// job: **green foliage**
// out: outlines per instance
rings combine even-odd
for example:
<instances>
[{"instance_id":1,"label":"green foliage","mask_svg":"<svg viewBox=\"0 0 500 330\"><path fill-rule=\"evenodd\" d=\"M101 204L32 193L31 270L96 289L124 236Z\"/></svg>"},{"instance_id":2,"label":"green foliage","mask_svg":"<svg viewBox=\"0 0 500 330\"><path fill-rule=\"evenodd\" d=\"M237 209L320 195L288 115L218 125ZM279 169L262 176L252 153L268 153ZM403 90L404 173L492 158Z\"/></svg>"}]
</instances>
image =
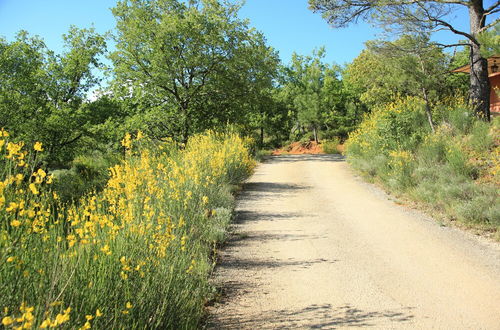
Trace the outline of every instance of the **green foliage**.
<instances>
[{"instance_id":1,"label":"green foliage","mask_svg":"<svg viewBox=\"0 0 500 330\"><path fill-rule=\"evenodd\" d=\"M500 54L500 23L498 22L490 29L486 30L479 35L479 40L481 44L481 53L484 57L488 57Z\"/></svg>"},{"instance_id":2,"label":"green foliage","mask_svg":"<svg viewBox=\"0 0 500 330\"><path fill-rule=\"evenodd\" d=\"M87 134L87 129L92 119L92 114L85 110L88 105L85 101L86 94L98 81L92 70L101 67L98 58L104 53L106 45L103 36L95 33L93 29L79 29L72 26L67 35L63 36L66 51L59 56L47 49L42 40L36 37L30 37L27 32L21 31L13 43L0 39L0 103L0 126L14 133L17 138L29 143L43 140L47 151L46 160L50 163L67 163L74 156L76 143Z\"/></svg>"},{"instance_id":3,"label":"green foliage","mask_svg":"<svg viewBox=\"0 0 500 330\"><path fill-rule=\"evenodd\" d=\"M327 154L338 154L342 153L338 150L338 147L340 143L340 139L338 138L334 138L330 140L325 140L321 141L321 146L323 151Z\"/></svg>"},{"instance_id":4,"label":"green foliage","mask_svg":"<svg viewBox=\"0 0 500 330\"><path fill-rule=\"evenodd\" d=\"M6 147L0 149L0 264L0 307L3 312L2 319L7 316L13 319L16 326L32 327L61 326L65 328L130 328L193 329L199 326L205 304L213 292L208 279L213 266L212 253L218 241L224 237L232 215L233 203L232 188L251 173L253 166L245 140L234 134L209 133L193 136L185 149L180 150L171 142L160 143L126 136L123 146L127 149L125 159L113 167L102 192L86 194L77 204L60 204L50 187L51 176L40 169L31 174L29 168L16 166L20 158L33 159L20 145L14 145L7 139ZM89 158L79 158L74 163L74 170L84 182L99 174L105 165L92 163ZM22 180L20 171L33 178L31 183Z\"/></svg>"},{"instance_id":5,"label":"green foliage","mask_svg":"<svg viewBox=\"0 0 500 330\"><path fill-rule=\"evenodd\" d=\"M86 194L93 192L100 192L104 187L109 178L109 169L113 166L120 162L121 155L111 153L105 154L96 151L84 156L78 156L72 161L70 169L63 169L55 170L51 172L54 176L54 191L59 195L60 199L63 203L76 202Z\"/></svg>"},{"instance_id":6,"label":"green foliage","mask_svg":"<svg viewBox=\"0 0 500 330\"><path fill-rule=\"evenodd\" d=\"M362 102L371 108L378 105L392 102L401 96L417 96L428 102L429 107L433 108L443 100L466 92L468 80L464 77L450 74L450 70L457 66L448 55L430 42L428 36L413 36L405 35L393 42L379 41L369 41L365 50L347 66L343 74L345 82L359 97Z\"/></svg>"},{"instance_id":7,"label":"green foliage","mask_svg":"<svg viewBox=\"0 0 500 330\"><path fill-rule=\"evenodd\" d=\"M288 105L289 113L288 120L293 124L289 133L291 138L297 140L309 132L316 141L326 131L337 137L346 138L348 133L354 129L361 119L361 114L366 111L350 88L340 80L340 68L336 65L330 65L322 62L325 55L324 48L320 48L310 56L293 55L291 65L285 68L281 83L281 87L278 94L281 101Z\"/></svg>"},{"instance_id":8,"label":"green foliage","mask_svg":"<svg viewBox=\"0 0 500 330\"><path fill-rule=\"evenodd\" d=\"M499 147L496 143L499 132L497 125L483 122L472 116L471 111L460 105L451 106L440 105L439 121L435 134L430 131L423 117L422 101L414 98L407 98L376 109L363 122L358 130L351 135L347 143L347 160L356 168L374 179L379 180L391 190L426 204L432 209L469 225L474 224L494 230L500 229L499 207L500 201L498 185L500 177Z\"/></svg>"},{"instance_id":9,"label":"green foliage","mask_svg":"<svg viewBox=\"0 0 500 330\"><path fill-rule=\"evenodd\" d=\"M185 143L191 134L230 123L244 123L261 120L265 107L255 101L268 94L278 61L276 53L265 45L265 40L261 34L249 28L247 22L237 18L238 5L212 0L197 0L193 1L165 0L143 1L132 0L119 2L112 10L117 20L116 51L111 55L114 65L115 79L112 84L115 95L121 97L135 115L135 123L141 123L147 135L161 138L168 137ZM247 111L256 116L248 116Z\"/></svg>"}]
</instances>

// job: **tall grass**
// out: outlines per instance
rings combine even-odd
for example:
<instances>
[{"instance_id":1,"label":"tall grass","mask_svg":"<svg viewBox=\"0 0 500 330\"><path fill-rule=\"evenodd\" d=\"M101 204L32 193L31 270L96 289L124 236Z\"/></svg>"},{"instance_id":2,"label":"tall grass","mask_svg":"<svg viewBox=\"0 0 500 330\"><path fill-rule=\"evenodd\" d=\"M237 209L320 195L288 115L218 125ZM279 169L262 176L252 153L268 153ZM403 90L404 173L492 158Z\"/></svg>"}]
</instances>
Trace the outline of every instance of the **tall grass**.
<instances>
[{"instance_id":1,"label":"tall grass","mask_svg":"<svg viewBox=\"0 0 500 330\"><path fill-rule=\"evenodd\" d=\"M347 159L353 166L369 177L380 182L392 191L424 204L432 210L472 227L478 227L495 232L498 240L500 237L500 120L488 123L475 119L471 112L462 104L441 105L434 117L438 119L436 132L432 133L425 121L423 105L417 98L406 98L374 110L372 114L365 119L358 130L351 135L347 145Z\"/></svg>"},{"instance_id":2,"label":"tall grass","mask_svg":"<svg viewBox=\"0 0 500 330\"><path fill-rule=\"evenodd\" d=\"M22 144L10 143L6 132L2 132L0 154L1 174L0 191L0 318L6 328L14 327L117 328L192 328L197 326L210 293L207 277L213 265L210 257L216 241L221 239L231 216L232 206L231 185L236 184L249 175L253 166L245 141L233 134L209 133L193 137L183 151L170 143L153 144L140 137L133 139L128 134L122 142L126 150L126 160L110 169L110 180L100 193L88 194L76 204L61 204L50 188L52 178L40 169L29 168L25 160L43 150L39 143L31 154Z\"/></svg>"}]
</instances>

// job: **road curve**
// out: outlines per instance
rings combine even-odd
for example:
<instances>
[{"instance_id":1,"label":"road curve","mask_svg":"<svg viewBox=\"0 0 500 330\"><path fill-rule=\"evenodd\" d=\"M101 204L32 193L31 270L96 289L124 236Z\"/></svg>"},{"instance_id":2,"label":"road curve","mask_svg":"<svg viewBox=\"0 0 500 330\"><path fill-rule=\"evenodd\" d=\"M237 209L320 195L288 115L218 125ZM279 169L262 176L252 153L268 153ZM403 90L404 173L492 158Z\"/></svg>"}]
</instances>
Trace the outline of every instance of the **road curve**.
<instances>
[{"instance_id":1,"label":"road curve","mask_svg":"<svg viewBox=\"0 0 500 330\"><path fill-rule=\"evenodd\" d=\"M498 244L490 243L458 230L443 226L421 214L394 203L380 190L356 177L339 155L298 155L274 157L259 165L256 172L246 184L238 200L234 232L220 253L214 281L221 293L216 303L210 307L206 328L217 329L324 328L421 329L500 329L500 249Z\"/></svg>"}]
</instances>

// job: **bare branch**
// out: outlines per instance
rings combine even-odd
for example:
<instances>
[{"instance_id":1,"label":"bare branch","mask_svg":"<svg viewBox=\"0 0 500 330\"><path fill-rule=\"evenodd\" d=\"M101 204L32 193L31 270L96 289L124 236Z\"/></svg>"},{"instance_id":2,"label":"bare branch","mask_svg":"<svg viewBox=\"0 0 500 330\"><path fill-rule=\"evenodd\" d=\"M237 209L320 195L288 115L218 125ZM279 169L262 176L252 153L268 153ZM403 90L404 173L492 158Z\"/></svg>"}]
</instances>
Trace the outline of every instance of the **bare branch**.
<instances>
[{"instance_id":1,"label":"bare branch","mask_svg":"<svg viewBox=\"0 0 500 330\"><path fill-rule=\"evenodd\" d=\"M500 22L500 18L498 18L496 19L490 23L479 30L479 32L481 32L485 31L494 26Z\"/></svg>"},{"instance_id":2,"label":"bare branch","mask_svg":"<svg viewBox=\"0 0 500 330\"><path fill-rule=\"evenodd\" d=\"M485 14L484 14L485 16L498 11L498 7L500 7L500 1L497 1L497 2L490 6L489 8L485 9Z\"/></svg>"},{"instance_id":3,"label":"bare branch","mask_svg":"<svg viewBox=\"0 0 500 330\"><path fill-rule=\"evenodd\" d=\"M442 48L448 48L455 47L466 46L471 47L471 44L469 43L462 43L450 44L432 43L432 44Z\"/></svg>"}]
</instances>

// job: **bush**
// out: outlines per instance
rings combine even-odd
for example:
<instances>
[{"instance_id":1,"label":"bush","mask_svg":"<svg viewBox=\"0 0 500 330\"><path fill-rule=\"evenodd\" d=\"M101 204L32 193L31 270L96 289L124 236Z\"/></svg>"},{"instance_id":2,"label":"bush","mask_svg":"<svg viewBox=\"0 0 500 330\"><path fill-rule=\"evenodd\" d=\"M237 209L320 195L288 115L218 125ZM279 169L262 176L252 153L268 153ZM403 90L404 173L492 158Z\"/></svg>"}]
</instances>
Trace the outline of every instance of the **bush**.
<instances>
[{"instance_id":1,"label":"bush","mask_svg":"<svg viewBox=\"0 0 500 330\"><path fill-rule=\"evenodd\" d=\"M8 169L0 173L0 265L0 305L3 323L22 327L112 328L196 328L203 312L204 305L211 293L208 278L213 262L210 258L216 240L223 238L233 208L232 186L249 175L253 166L245 141L234 134L207 133L192 138L184 150L177 149L174 144L164 143L152 148L143 140L132 140L128 134L122 142L127 150L125 160L111 168L108 182L100 193L88 193L76 204L58 204L56 195L50 190L52 177L41 169L32 174L22 161L30 158L21 145L13 144L0 137L0 156L0 169ZM74 163L80 179L98 174L83 158Z\"/></svg>"},{"instance_id":2,"label":"bush","mask_svg":"<svg viewBox=\"0 0 500 330\"><path fill-rule=\"evenodd\" d=\"M338 150L338 146L340 143L340 139L337 137L334 138L329 140L325 140L321 142L321 146L324 153L325 152L327 154L340 154L342 153Z\"/></svg>"},{"instance_id":3,"label":"bush","mask_svg":"<svg viewBox=\"0 0 500 330\"><path fill-rule=\"evenodd\" d=\"M72 161L70 169L62 169L51 171L54 177L54 182L53 189L59 196L61 201L64 203L77 201L86 194L93 192L99 192L104 188L109 178L109 169L119 162L120 156L112 153L105 155L99 152L95 152L91 155L79 156Z\"/></svg>"},{"instance_id":4,"label":"bush","mask_svg":"<svg viewBox=\"0 0 500 330\"><path fill-rule=\"evenodd\" d=\"M498 125L486 123L471 116L471 112L459 106L451 110L441 105L438 118L441 118L434 134L427 128L428 124L424 120L420 102L410 97L377 109L362 122L359 129L352 134L346 144L347 159L354 168L382 182L387 188L424 203L454 219L470 224L480 224L496 230L500 229L499 216L500 195L498 190L500 161L499 132Z\"/></svg>"}]
</instances>

